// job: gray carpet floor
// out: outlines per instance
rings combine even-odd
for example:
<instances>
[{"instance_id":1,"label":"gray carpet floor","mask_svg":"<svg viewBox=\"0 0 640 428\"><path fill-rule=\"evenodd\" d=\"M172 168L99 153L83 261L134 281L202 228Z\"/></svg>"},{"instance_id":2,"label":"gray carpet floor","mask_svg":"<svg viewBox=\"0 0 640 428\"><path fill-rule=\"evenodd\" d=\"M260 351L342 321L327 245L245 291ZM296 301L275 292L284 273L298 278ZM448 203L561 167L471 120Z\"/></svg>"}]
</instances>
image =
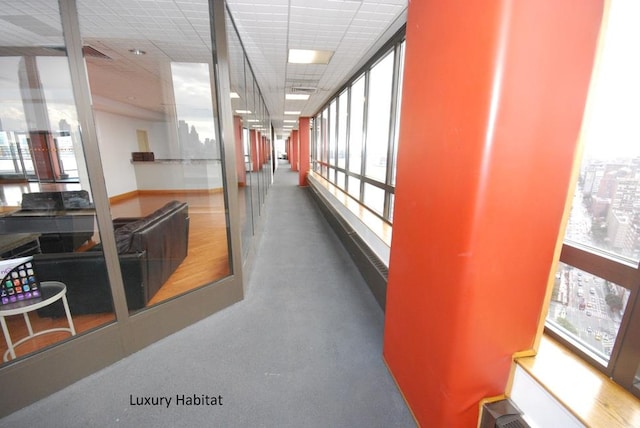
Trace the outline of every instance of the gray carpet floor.
<instances>
[{"instance_id":1,"label":"gray carpet floor","mask_svg":"<svg viewBox=\"0 0 640 428\"><path fill-rule=\"evenodd\" d=\"M154 344L50 396L0 420L0 427L369 427L414 427L415 423L382 359L383 314L352 261L315 206L306 189L297 186L297 176L286 165L278 170L265 207L265 223L244 300ZM145 397L168 397L158 405L131 405ZM194 397L214 405L186 405Z\"/></svg>"}]
</instances>

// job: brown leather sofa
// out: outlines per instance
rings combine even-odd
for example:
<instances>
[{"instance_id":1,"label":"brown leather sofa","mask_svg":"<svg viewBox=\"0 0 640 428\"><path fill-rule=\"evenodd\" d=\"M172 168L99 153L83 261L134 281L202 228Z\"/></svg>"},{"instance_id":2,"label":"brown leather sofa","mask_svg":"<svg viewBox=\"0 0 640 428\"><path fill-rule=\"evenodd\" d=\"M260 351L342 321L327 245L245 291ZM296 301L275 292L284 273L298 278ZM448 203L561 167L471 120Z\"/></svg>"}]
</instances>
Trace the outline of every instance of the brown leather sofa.
<instances>
[{"instance_id":1,"label":"brown leather sofa","mask_svg":"<svg viewBox=\"0 0 640 428\"><path fill-rule=\"evenodd\" d=\"M189 225L188 206L185 202L172 201L148 216L140 218L123 218L114 220L114 232L128 306L130 310L143 308L187 256ZM110 312L113 308L111 295L102 248L99 244L89 252L38 254L34 256L34 265L38 279L42 281L52 280L64 282L67 287L67 296L71 314L80 314ZM64 312L61 304L47 307L39 310L40 316L63 316Z\"/></svg>"}]
</instances>

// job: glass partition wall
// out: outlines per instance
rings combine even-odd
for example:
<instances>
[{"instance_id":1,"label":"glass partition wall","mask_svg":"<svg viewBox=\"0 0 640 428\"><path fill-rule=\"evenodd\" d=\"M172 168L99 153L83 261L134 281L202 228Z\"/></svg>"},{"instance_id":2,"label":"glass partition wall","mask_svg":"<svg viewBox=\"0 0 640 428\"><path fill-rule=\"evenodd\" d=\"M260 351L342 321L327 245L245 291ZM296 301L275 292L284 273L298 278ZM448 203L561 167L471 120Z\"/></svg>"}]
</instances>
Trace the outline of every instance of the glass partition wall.
<instances>
[{"instance_id":1,"label":"glass partition wall","mask_svg":"<svg viewBox=\"0 0 640 428\"><path fill-rule=\"evenodd\" d=\"M236 27L228 10L226 16L227 22L230 58L231 103L234 116L234 130L236 149L236 159L238 182L238 193L241 215L241 228L243 251L243 261L247 258L250 247L251 237L257 232L262 209L273 175L271 164L272 135L269 114L251 66L245 52Z\"/></svg>"},{"instance_id":2,"label":"glass partition wall","mask_svg":"<svg viewBox=\"0 0 640 428\"><path fill-rule=\"evenodd\" d=\"M214 111L215 88L212 84L212 58L208 3L204 1L185 4L179 2L151 3L132 11L130 5L92 0L77 0L80 28L85 54L94 115L121 267L129 311L137 311L213 282L230 274L221 149L217 128L219 120ZM147 271L141 296L133 301L133 290L139 283L137 277L138 263L141 271ZM126 258L133 253L145 253L140 262L124 265Z\"/></svg>"},{"instance_id":3,"label":"glass partition wall","mask_svg":"<svg viewBox=\"0 0 640 428\"><path fill-rule=\"evenodd\" d=\"M0 31L0 257L4 276L0 316L2 326L0 382L16 388L0 392L3 416L208 315L242 299L241 229L247 229L250 238L270 181L269 154L270 138L268 113L244 55L231 74L228 67L229 50L242 49L240 42L228 47L224 3L205 0L152 2L142 5L125 5L104 0L69 0L17 3L0 0L4 21ZM228 94L218 90L230 86L229 75L243 77L234 81L243 95L247 119L234 138L226 130L233 116ZM57 329L20 343L24 336ZM235 188L252 197L238 198ZM248 170L255 156L257 171ZM250 126L248 119L255 119L260 128ZM47 384L42 384L42 374L47 373Z\"/></svg>"},{"instance_id":4,"label":"glass partition wall","mask_svg":"<svg viewBox=\"0 0 640 428\"><path fill-rule=\"evenodd\" d=\"M104 254L99 251L87 251L102 240L97 225L93 192L87 170L69 63L64 42L58 4L53 2L46 13L38 13L29 20L21 20L19 15L13 15L0 34L0 145L3 154L0 163L1 212L0 223L1 292L0 313L17 312L3 318L3 337L0 341L0 353L3 364L42 348L67 339L70 332L53 332L19 344L20 339L29 335L30 329L36 332L69 327L63 305L57 301L24 317L20 309L42 300L53 281L65 283L75 333L79 334L115 320ZM75 295L90 280L93 288L86 296ZM25 261L26 271L11 272L12 267ZM40 22L41 30L35 33L33 26ZM68 279L64 273L73 273L76 278ZM20 37L23 32L32 37Z\"/></svg>"}]
</instances>

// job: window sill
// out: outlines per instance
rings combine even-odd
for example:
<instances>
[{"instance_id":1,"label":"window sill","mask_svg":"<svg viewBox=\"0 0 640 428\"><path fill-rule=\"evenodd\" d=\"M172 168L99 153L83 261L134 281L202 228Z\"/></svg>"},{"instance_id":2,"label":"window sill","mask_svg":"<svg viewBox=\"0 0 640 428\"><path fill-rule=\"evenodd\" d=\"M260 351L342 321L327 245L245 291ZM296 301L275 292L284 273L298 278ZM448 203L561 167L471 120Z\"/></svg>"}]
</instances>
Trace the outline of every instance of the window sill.
<instances>
[{"instance_id":1,"label":"window sill","mask_svg":"<svg viewBox=\"0 0 640 428\"><path fill-rule=\"evenodd\" d=\"M392 230L392 226L387 223L375 215L336 186L317 173L310 171L309 175L315 182L321 186L343 205L381 240L385 244L390 248L391 242Z\"/></svg>"},{"instance_id":2,"label":"window sill","mask_svg":"<svg viewBox=\"0 0 640 428\"><path fill-rule=\"evenodd\" d=\"M621 427L640 426L640 400L608 378L603 374L589 365L552 338L544 334L537 355L533 356L516 358L515 362L531 376L561 404L586 426L593 427Z\"/></svg>"}]
</instances>

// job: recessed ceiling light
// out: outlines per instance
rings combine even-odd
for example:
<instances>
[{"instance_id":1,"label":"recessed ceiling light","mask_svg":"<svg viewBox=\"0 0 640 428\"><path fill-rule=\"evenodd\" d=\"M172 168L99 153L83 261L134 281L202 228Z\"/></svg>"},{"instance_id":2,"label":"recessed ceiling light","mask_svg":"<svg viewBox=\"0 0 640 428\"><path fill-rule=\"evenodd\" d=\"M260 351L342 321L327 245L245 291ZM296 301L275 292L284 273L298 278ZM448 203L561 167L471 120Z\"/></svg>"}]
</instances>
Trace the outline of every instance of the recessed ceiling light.
<instances>
[{"instance_id":1,"label":"recessed ceiling light","mask_svg":"<svg viewBox=\"0 0 640 428\"><path fill-rule=\"evenodd\" d=\"M251 114L251 111L247 110L235 110L236 113L241 114Z\"/></svg>"},{"instance_id":2,"label":"recessed ceiling light","mask_svg":"<svg viewBox=\"0 0 640 428\"><path fill-rule=\"evenodd\" d=\"M294 127L291 125L285 125L284 124L283 129L291 129Z\"/></svg>"},{"instance_id":3,"label":"recessed ceiling light","mask_svg":"<svg viewBox=\"0 0 640 428\"><path fill-rule=\"evenodd\" d=\"M145 51L135 48L131 49L130 48L129 52L135 55L145 55L146 53Z\"/></svg>"},{"instance_id":4,"label":"recessed ceiling light","mask_svg":"<svg viewBox=\"0 0 640 428\"><path fill-rule=\"evenodd\" d=\"M247 122L253 123L258 122L260 121L257 119L247 119Z\"/></svg>"},{"instance_id":5,"label":"recessed ceiling light","mask_svg":"<svg viewBox=\"0 0 640 428\"><path fill-rule=\"evenodd\" d=\"M293 49L289 49L288 61L289 63L308 64L328 64L333 54L333 51L319 50Z\"/></svg>"},{"instance_id":6,"label":"recessed ceiling light","mask_svg":"<svg viewBox=\"0 0 640 428\"><path fill-rule=\"evenodd\" d=\"M283 122L288 123L297 123L297 120L288 119L284 119L286 120L283 120Z\"/></svg>"},{"instance_id":7,"label":"recessed ceiling light","mask_svg":"<svg viewBox=\"0 0 640 428\"><path fill-rule=\"evenodd\" d=\"M310 96L309 94L289 94L289 93L285 95L285 99L288 100L308 100Z\"/></svg>"},{"instance_id":8,"label":"recessed ceiling light","mask_svg":"<svg viewBox=\"0 0 640 428\"><path fill-rule=\"evenodd\" d=\"M236 92L230 92L230 98L235 99L239 99L240 97L238 93Z\"/></svg>"},{"instance_id":9,"label":"recessed ceiling light","mask_svg":"<svg viewBox=\"0 0 640 428\"><path fill-rule=\"evenodd\" d=\"M287 115L300 115L301 113L301 111L284 111L284 114Z\"/></svg>"}]
</instances>

